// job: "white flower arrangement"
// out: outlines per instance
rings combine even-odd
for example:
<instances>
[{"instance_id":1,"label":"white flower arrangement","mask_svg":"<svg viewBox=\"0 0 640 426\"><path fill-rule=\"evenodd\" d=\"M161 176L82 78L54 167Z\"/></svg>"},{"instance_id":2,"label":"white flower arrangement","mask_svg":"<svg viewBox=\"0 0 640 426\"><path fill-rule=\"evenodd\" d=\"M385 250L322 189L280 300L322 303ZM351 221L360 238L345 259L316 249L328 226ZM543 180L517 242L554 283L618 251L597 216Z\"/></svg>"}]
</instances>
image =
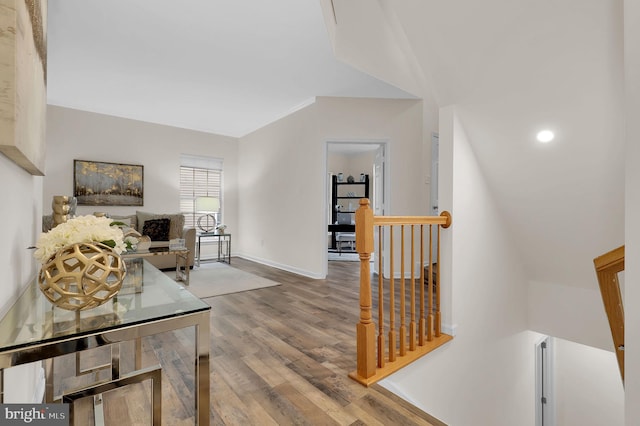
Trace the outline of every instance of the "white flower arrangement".
<instances>
[{"instance_id":1,"label":"white flower arrangement","mask_svg":"<svg viewBox=\"0 0 640 426\"><path fill-rule=\"evenodd\" d=\"M58 225L48 232L41 234L36 246L37 250L34 253L34 257L43 264L54 254L59 250L69 245L77 243L93 243L98 242L106 245L110 247L118 254L119 254L131 247L132 243L137 244L137 240L133 237L127 237L128 241L125 238L122 230L117 226L112 226L113 221L106 217L98 217L91 215L79 216Z\"/></svg>"}]
</instances>

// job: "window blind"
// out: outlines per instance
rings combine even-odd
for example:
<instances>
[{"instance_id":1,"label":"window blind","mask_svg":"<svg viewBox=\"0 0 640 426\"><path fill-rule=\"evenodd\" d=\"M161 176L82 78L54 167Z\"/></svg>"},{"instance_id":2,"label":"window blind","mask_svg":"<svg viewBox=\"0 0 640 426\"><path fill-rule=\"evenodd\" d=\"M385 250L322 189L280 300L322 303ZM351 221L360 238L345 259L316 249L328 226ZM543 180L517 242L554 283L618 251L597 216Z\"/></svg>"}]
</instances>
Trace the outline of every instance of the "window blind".
<instances>
[{"instance_id":1,"label":"window blind","mask_svg":"<svg viewBox=\"0 0 640 426\"><path fill-rule=\"evenodd\" d=\"M220 210L214 214L217 224L222 223L222 219L221 214L223 202L222 195L222 185L223 171L220 169L212 169L184 166L180 166L180 211L185 215L185 226L195 227L200 214L195 213L195 198L201 196L210 196L220 199Z\"/></svg>"},{"instance_id":2,"label":"window blind","mask_svg":"<svg viewBox=\"0 0 640 426\"><path fill-rule=\"evenodd\" d=\"M181 154L180 158L180 162L181 166L204 169L213 170L223 170L223 159L219 158L203 156L199 156L186 154Z\"/></svg>"}]
</instances>

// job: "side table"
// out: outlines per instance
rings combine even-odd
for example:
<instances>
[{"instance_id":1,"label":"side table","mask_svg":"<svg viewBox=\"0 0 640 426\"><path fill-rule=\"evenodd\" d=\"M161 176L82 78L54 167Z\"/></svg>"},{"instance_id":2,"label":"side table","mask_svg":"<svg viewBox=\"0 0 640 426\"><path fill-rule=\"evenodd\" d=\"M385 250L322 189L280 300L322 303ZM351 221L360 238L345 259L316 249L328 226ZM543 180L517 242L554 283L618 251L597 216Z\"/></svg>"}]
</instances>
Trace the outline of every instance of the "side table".
<instances>
[{"instance_id":1,"label":"side table","mask_svg":"<svg viewBox=\"0 0 640 426\"><path fill-rule=\"evenodd\" d=\"M214 232L204 232L197 234L196 252L195 261L197 266L200 266L201 256L201 242L203 238L212 238L218 242L217 259L218 262L225 262L230 264L231 242L231 234L227 233L222 234Z\"/></svg>"}]
</instances>

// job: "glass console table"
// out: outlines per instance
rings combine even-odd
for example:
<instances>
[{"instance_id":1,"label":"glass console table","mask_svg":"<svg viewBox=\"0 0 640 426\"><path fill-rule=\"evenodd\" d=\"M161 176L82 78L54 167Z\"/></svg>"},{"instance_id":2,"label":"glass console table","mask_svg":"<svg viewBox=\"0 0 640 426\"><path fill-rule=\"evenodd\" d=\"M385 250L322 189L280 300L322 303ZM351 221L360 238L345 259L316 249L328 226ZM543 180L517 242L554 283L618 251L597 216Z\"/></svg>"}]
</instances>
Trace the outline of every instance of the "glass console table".
<instances>
[{"instance_id":1,"label":"glass console table","mask_svg":"<svg viewBox=\"0 0 640 426\"><path fill-rule=\"evenodd\" d=\"M191 327L195 328L194 350L195 410L198 425L209 425L209 351L210 337L209 330L210 306L195 296L143 259L127 259L127 276L121 290L113 299L98 307L80 312L64 310L53 306L43 295L36 280L32 282L0 321L0 404L7 383L3 383L3 369L40 360L45 360L46 389L45 396L46 402L68 401L80 392L76 389L68 390L67 395L53 396L53 359L58 356L103 346L111 345L112 356L110 384L116 386L129 384L133 375L138 371L142 378L148 377L149 369L141 365L141 338L163 332ZM118 342L135 341L135 371L120 378ZM93 386L101 389L109 385L101 382Z\"/></svg>"}]
</instances>

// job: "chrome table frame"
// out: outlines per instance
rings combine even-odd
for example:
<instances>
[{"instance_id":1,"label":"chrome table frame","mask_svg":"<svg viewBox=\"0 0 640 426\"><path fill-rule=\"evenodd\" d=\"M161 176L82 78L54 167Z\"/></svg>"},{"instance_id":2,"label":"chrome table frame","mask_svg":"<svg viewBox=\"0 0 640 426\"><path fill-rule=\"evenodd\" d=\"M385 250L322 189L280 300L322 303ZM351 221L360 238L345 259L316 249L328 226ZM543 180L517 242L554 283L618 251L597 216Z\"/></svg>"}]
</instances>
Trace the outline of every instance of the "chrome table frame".
<instances>
[{"instance_id":1,"label":"chrome table frame","mask_svg":"<svg viewBox=\"0 0 640 426\"><path fill-rule=\"evenodd\" d=\"M141 258L156 256L176 255L176 281L181 281L185 283L185 285L189 285L190 271L188 263L189 249L184 248L182 249L172 249L165 247L160 247L156 248L151 248L146 251L134 251L121 254L122 259Z\"/></svg>"},{"instance_id":2,"label":"chrome table frame","mask_svg":"<svg viewBox=\"0 0 640 426\"><path fill-rule=\"evenodd\" d=\"M210 396L209 373L209 350L210 340L209 323L211 307L186 291L183 287L174 282L144 260L144 273L161 281L160 289L175 298L184 298L185 311L180 310L181 300L174 300L168 305L173 311L152 313L139 320L122 318L116 306L115 298L94 309L75 313L65 311L50 304L39 289L36 280L29 284L24 292L0 321L0 404L4 399L4 375L3 369L36 361L45 361L47 402L53 401L53 357L76 353L89 349L112 345L111 382L126 382L127 375L120 376L119 365L119 342L134 341L136 345L135 373L145 374L145 369L141 368L139 354L141 337L189 327L195 327L195 352L194 363L196 424L209 426L209 400ZM143 278L141 290L121 296L130 300L133 307L130 312L145 308L141 301L145 292ZM30 327L41 327L40 338L23 337L23 330ZM55 320L56 313L66 316L64 323L68 327L58 334L55 330L59 325ZM97 319L107 322L107 326L93 326Z\"/></svg>"},{"instance_id":3,"label":"chrome table frame","mask_svg":"<svg viewBox=\"0 0 640 426\"><path fill-rule=\"evenodd\" d=\"M201 238L217 238L218 247L217 256L217 262L225 262L230 264L231 252L231 233L205 232L201 232L197 234L196 253L195 260L196 266L200 267L201 257ZM225 246L225 250L223 251L222 247L223 243ZM208 258L206 260L213 260Z\"/></svg>"}]
</instances>

